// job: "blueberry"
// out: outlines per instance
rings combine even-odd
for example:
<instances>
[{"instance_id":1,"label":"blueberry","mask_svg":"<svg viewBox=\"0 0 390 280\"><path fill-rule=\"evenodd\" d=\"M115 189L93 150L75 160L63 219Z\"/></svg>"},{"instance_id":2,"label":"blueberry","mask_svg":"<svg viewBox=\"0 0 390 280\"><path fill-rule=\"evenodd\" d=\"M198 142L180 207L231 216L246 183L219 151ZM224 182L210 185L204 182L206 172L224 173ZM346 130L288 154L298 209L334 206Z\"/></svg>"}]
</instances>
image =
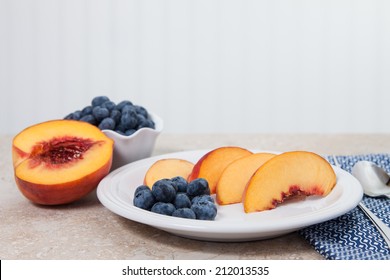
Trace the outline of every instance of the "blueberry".
<instances>
[{"instance_id":1,"label":"blueberry","mask_svg":"<svg viewBox=\"0 0 390 280\"><path fill-rule=\"evenodd\" d=\"M148 118L148 114L147 110L144 107L136 105L134 106L137 113L138 114L140 114L146 118Z\"/></svg>"},{"instance_id":2,"label":"blueberry","mask_svg":"<svg viewBox=\"0 0 390 280\"><path fill-rule=\"evenodd\" d=\"M93 107L99 106L106 102L107 101L109 101L109 98L106 96L98 96L92 99L92 103L91 103Z\"/></svg>"},{"instance_id":3,"label":"blueberry","mask_svg":"<svg viewBox=\"0 0 390 280\"><path fill-rule=\"evenodd\" d=\"M129 112L135 116L136 116L137 113L135 107L132 105L126 105L122 107L121 112L122 113Z\"/></svg>"},{"instance_id":4,"label":"blueberry","mask_svg":"<svg viewBox=\"0 0 390 280\"><path fill-rule=\"evenodd\" d=\"M196 215L195 215L194 211L189 208L182 208L175 210L172 214L172 216L177 217L191 219L196 219Z\"/></svg>"},{"instance_id":5,"label":"blueberry","mask_svg":"<svg viewBox=\"0 0 390 280\"><path fill-rule=\"evenodd\" d=\"M93 108L92 113L93 115L99 123L105 118L109 117L110 113L109 113L108 109L100 107L101 106L97 106Z\"/></svg>"},{"instance_id":6,"label":"blueberry","mask_svg":"<svg viewBox=\"0 0 390 280\"><path fill-rule=\"evenodd\" d=\"M115 109L113 109L110 114L110 116L115 122L119 124L120 122L121 116L121 112L119 110Z\"/></svg>"},{"instance_id":7,"label":"blueberry","mask_svg":"<svg viewBox=\"0 0 390 280\"><path fill-rule=\"evenodd\" d=\"M80 118L80 121L83 121L89 123L93 125L97 125L97 122L94 116L90 114L88 114Z\"/></svg>"},{"instance_id":8,"label":"blueberry","mask_svg":"<svg viewBox=\"0 0 390 280\"><path fill-rule=\"evenodd\" d=\"M143 128L145 127L154 128L154 123L151 119L147 118L142 115L138 113L137 112L137 117L138 127L137 127L138 129Z\"/></svg>"},{"instance_id":9,"label":"blueberry","mask_svg":"<svg viewBox=\"0 0 390 280\"><path fill-rule=\"evenodd\" d=\"M178 176L171 179L172 184L177 187L177 191L180 192L186 192L187 190L188 183L187 182L183 177L179 176Z\"/></svg>"},{"instance_id":10,"label":"blueberry","mask_svg":"<svg viewBox=\"0 0 390 280\"><path fill-rule=\"evenodd\" d=\"M91 105L86 106L81 110L76 111L65 116L64 119L76 120L80 120L91 124L97 126L102 130L112 130L122 135L129 136L133 134L139 129L146 127L155 129L155 124L144 107L136 105L127 100L121 101L120 103L116 104L106 96L97 96L92 99Z\"/></svg>"},{"instance_id":11,"label":"blueberry","mask_svg":"<svg viewBox=\"0 0 390 280\"><path fill-rule=\"evenodd\" d=\"M191 201L192 204L195 204L199 202L208 201L214 203L214 199L209 195L202 195L194 197Z\"/></svg>"},{"instance_id":12,"label":"blueberry","mask_svg":"<svg viewBox=\"0 0 390 280\"><path fill-rule=\"evenodd\" d=\"M121 132L124 136L125 135L125 131L126 131L125 127L120 123L115 127L115 131L117 132Z\"/></svg>"},{"instance_id":13,"label":"blueberry","mask_svg":"<svg viewBox=\"0 0 390 280\"><path fill-rule=\"evenodd\" d=\"M79 111L76 111L65 116L64 119L73 120L79 120L81 117L81 111L77 110Z\"/></svg>"},{"instance_id":14,"label":"blueberry","mask_svg":"<svg viewBox=\"0 0 390 280\"><path fill-rule=\"evenodd\" d=\"M152 192L156 199L156 201L163 202L171 202L175 199L176 195L176 193L175 189L169 179L162 179L155 182L152 187Z\"/></svg>"},{"instance_id":15,"label":"blueberry","mask_svg":"<svg viewBox=\"0 0 390 280\"><path fill-rule=\"evenodd\" d=\"M147 186L145 185L141 185L137 187L134 193L135 196L138 192L139 192L143 190L149 190L151 189Z\"/></svg>"},{"instance_id":16,"label":"blueberry","mask_svg":"<svg viewBox=\"0 0 390 280\"><path fill-rule=\"evenodd\" d=\"M74 113L71 113L67 115L63 118L69 120L73 120L74 118Z\"/></svg>"},{"instance_id":17,"label":"blueberry","mask_svg":"<svg viewBox=\"0 0 390 280\"><path fill-rule=\"evenodd\" d=\"M122 112L120 124L121 123L125 129L126 130L131 129L135 129L137 126L137 120L135 116L131 112L126 111Z\"/></svg>"},{"instance_id":18,"label":"blueberry","mask_svg":"<svg viewBox=\"0 0 390 280\"><path fill-rule=\"evenodd\" d=\"M88 115L92 114L92 106L87 106L81 110L81 113L82 117Z\"/></svg>"},{"instance_id":19,"label":"blueberry","mask_svg":"<svg viewBox=\"0 0 390 280\"><path fill-rule=\"evenodd\" d=\"M178 193L175 198L173 202L174 205L177 209L182 208L190 208L191 206L191 202L187 195L184 193Z\"/></svg>"},{"instance_id":20,"label":"blueberry","mask_svg":"<svg viewBox=\"0 0 390 280\"><path fill-rule=\"evenodd\" d=\"M132 106L133 105L132 102L128 101L129 100L125 100L123 101L122 101L116 105L116 109L120 111L121 111L124 106L128 105Z\"/></svg>"},{"instance_id":21,"label":"blueberry","mask_svg":"<svg viewBox=\"0 0 390 280\"><path fill-rule=\"evenodd\" d=\"M148 127L155 129L155 124L153 120L149 119L148 120L148 124L149 122Z\"/></svg>"},{"instance_id":22,"label":"blueberry","mask_svg":"<svg viewBox=\"0 0 390 280\"><path fill-rule=\"evenodd\" d=\"M192 205L191 208L194 212L196 214L196 218L200 220L214 220L217 214L217 208L215 204L209 201L200 201Z\"/></svg>"},{"instance_id":23,"label":"blueberry","mask_svg":"<svg viewBox=\"0 0 390 280\"><path fill-rule=\"evenodd\" d=\"M173 187L175 189L176 195L178 191L178 188L176 184L170 179L162 179L168 181Z\"/></svg>"},{"instance_id":24,"label":"blueberry","mask_svg":"<svg viewBox=\"0 0 390 280\"><path fill-rule=\"evenodd\" d=\"M176 210L175 206L171 203L158 202L154 204L151 209L152 212L165 215L172 216L173 212Z\"/></svg>"},{"instance_id":25,"label":"blueberry","mask_svg":"<svg viewBox=\"0 0 390 280\"><path fill-rule=\"evenodd\" d=\"M107 101L102 104L101 105L102 108L106 108L107 109L111 112L116 106L117 105L113 102L111 101Z\"/></svg>"},{"instance_id":26,"label":"blueberry","mask_svg":"<svg viewBox=\"0 0 390 280\"><path fill-rule=\"evenodd\" d=\"M153 121L149 119L147 119L143 120L144 121L138 123L138 127L137 127L138 129L143 128L150 128L154 129L155 127L155 125Z\"/></svg>"},{"instance_id":27,"label":"blueberry","mask_svg":"<svg viewBox=\"0 0 390 280\"><path fill-rule=\"evenodd\" d=\"M201 178L197 178L189 183L187 189L187 194L191 197L193 197L203 195L209 195L210 193L210 191L208 183L205 179Z\"/></svg>"},{"instance_id":28,"label":"blueberry","mask_svg":"<svg viewBox=\"0 0 390 280\"><path fill-rule=\"evenodd\" d=\"M103 130L107 129L108 130L113 130L115 129L115 125L116 125L114 120L112 118L108 117L104 119L100 122L100 123L98 127L99 127L99 129Z\"/></svg>"},{"instance_id":29,"label":"blueberry","mask_svg":"<svg viewBox=\"0 0 390 280\"><path fill-rule=\"evenodd\" d=\"M137 123L138 123L137 129L143 128L146 127L151 128L155 128L155 125L153 121L149 118L147 118L140 114L138 114L136 115L137 119Z\"/></svg>"},{"instance_id":30,"label":"blueberry","mask_svg":"<svg viewBox=\"0 0 390 280\"><path fill-rule=\"evenodd\" d=\"M80 110L78 110L74 112L73 115L75 120L79 120L82 116L82 114Z\"/></svg>"},{"instance_id":31,"label":"blueberry","mask_svg":"<svg viewBox=\"0 0 390 280\"><path fill-rule=\"evenodd\" d=\"M133 202L134 206L147 210L150 210L155 203L155 199L150 189L145 189L138 191L134 196Z\"/></svg>"},{"instance_id":32,"label":"blueberry","mask_svg":"<svg viewBox=\"0 0 390 280\"><path fill-rule=\"evenodd\" d=\"M145 118L142 114L136 113L137 122L140 124L141 123L146 121L146 116Z\"/></svg>"}]
</instances>

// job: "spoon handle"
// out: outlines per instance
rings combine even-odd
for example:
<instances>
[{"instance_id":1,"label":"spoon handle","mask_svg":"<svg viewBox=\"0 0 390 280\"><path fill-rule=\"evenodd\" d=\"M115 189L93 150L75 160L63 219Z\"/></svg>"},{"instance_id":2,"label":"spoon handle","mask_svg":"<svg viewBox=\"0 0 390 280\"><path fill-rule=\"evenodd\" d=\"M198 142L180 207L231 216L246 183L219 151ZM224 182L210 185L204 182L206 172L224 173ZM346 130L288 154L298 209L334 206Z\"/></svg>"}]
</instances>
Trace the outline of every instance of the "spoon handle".
<instances>
[{"instance_id":1,"label":"spoon handle","mask_svg":"<svg viewBox=\"0 0 390 280\"><path fill-rule=\"evenodd\" d=\"M381 235L384 239L390 249L390 228L385 224L371 211L361 202L359 202L358 206L363 212L370 220L377 229ZM336 166L341 168L341 167L336 157L337 156L332 156Z\"/></svg>"},{"instance_id":2,"label":"spoon handle","mask_svg":"<svg viewBox=\"0 0 390 280\"><path fill-rule=\"evenodd\" d=\"M385 224L372 212L361 202L358 205L359 207L366 215L376 227L386 242L389 248L390 248L390 228Z\"/></svg>"}]
</instances>

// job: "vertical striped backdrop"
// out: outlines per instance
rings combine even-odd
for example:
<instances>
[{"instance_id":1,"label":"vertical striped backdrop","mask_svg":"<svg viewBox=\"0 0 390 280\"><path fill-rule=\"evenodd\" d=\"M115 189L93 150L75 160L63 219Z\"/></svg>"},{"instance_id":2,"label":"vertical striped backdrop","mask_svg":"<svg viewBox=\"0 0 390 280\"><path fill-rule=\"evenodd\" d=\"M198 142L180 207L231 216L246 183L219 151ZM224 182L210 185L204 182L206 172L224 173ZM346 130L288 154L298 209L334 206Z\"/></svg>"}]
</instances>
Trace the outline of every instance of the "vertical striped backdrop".
<instances>
[{"instance_id":1,"label":"vertical striped backdrop","mask_svg":"<svg viewBox=\"0 0 390 280\"><path fill-rule=\"evenodd\" d=\"M128 99L160 115L165 120L165 132L217 132L390 132L390 1L381 0L258 0L182 1L145 0L141 1L123 0L0 0L0 133L15 133L34 123L62 117L68 113L84 107L95 95L108 95L114 102Z\"/></svg>"}]
</instances>

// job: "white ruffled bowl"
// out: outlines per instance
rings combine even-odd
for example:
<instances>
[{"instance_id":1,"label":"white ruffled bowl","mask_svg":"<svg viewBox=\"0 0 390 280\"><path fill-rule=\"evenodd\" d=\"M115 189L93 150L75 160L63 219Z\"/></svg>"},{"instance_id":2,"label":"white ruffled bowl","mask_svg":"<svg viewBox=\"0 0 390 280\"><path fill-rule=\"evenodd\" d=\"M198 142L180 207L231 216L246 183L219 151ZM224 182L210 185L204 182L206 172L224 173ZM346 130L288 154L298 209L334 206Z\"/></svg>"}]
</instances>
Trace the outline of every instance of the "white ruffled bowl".
<instances>
[{"instance_id":1,"label":"white ruffled bowl","mask_svg":"<svg viewBox=\"0 0 390 280\"><path fill-rule=\"evenodd\" d=\"M129 136L125 136L111 130L103 130L102 132L107 136L114 140L114 146L113 161L111 170L115 169L132 162L149 157L150 157L154 149L156 139L161 132L163 128L163 122L161 118L155 114L149 112L149 115L155 124L155 128L142 128L138 130L133 134Z\"/></svg>"}]
</instances>

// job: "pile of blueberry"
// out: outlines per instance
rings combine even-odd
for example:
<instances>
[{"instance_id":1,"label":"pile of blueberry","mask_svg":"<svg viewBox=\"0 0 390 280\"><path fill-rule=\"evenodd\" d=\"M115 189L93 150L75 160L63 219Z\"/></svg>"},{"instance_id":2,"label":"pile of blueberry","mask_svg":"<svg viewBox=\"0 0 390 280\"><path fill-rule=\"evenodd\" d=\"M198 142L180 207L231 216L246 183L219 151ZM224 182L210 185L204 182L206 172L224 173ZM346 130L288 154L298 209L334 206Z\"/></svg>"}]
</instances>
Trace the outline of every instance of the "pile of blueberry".
<instances>
[{"instance_id":1,"label":"pile of blueberry","mask_svg":"<svg viewBox=\"0 0 390 280\"><path fill-rule=\"evenodd\" d=\"M66 116L65 119L79 120L87 122L98 127L102 130L112 130L122 135L130 136L138 130L138 129L146 127L154 129L155 125L153 121L144 107L136 105L129 101L125 100L117 104L113 102L106 96L98 96L92 99L91 105L87 106L81 110L78 110Z\"/></svg>"},{"instance_id":2,"label":"pile of blueberry","mask_svg":"<svg viewBox=\"0 0 390 280\"><path fill-rule=\"evenodd\" d=\"M205 179L199 178L194 180L189 183L182 177L178 176L171 179L162 179L155 182L150 190L149 186L142 185L136 188L133 201L134 206L160 214L190 219L207 220L214 220L217 214L217 208L212 197L210 195L210 191L208 183Z\"/></svg>"}]
</instances>

